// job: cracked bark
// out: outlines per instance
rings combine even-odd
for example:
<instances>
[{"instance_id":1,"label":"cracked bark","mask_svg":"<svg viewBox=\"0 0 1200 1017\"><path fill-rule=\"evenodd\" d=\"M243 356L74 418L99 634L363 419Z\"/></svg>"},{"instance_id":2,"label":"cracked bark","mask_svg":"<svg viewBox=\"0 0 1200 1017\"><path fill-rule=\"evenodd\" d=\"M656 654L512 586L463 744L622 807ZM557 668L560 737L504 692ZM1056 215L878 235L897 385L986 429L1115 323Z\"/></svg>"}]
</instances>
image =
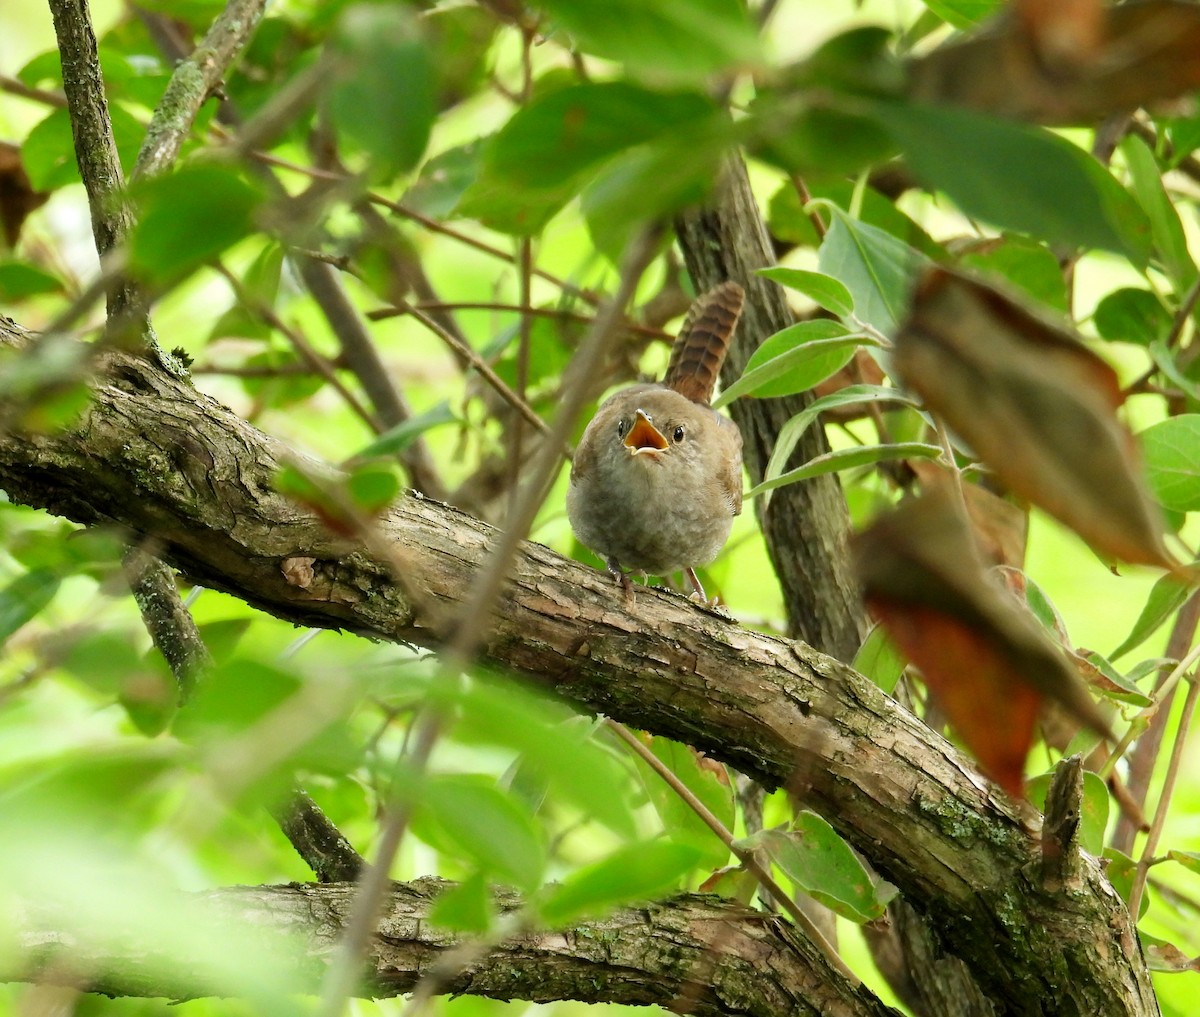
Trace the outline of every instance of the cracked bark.
<instances>
[{"instance_id":1,"label":"cracked bark","mask_svg":"<svg viewBox=\"0 0 1200 1017\"><path fill-rule=\"evenodd\" d=\"M966 963L999 1013L1150 1014L1158 1012L1133 925L1095 858L1082 857L1078 886L1052 894L1041 885L1036 815L1020 815L952 746L847 667L805 646L755 633L666 592L643 590L627 605L608 577L533 543L524 543L494 612L483 658L548 687L583 708L693 745L773 788L786 785L835 826L937 931L941 947ZM402 499L378 524L405 568L400 577L355 542L329 535L316 518L271 490L274 466L291 452L217 403L141 360L116 351L104 355L92 405L76 428L52 435L10 434L0 437L0 484L12 498L85 523L113 523L156 542L164 557L194 581L222 590L297 624L348 629L371 637L437 647L452 629L496 533L491 527L445 506L415 497ZM21 329L0 321L0 348L23 344ZM310 571L284 568L293 558L311 558Z\"/></svg>"},{"instance_id":2,"label":"cracked bark","mask_svg":"<svg viewBox=\"0 0 1200 1017\"><path fill-rule=\"evenodd\" d=\"M522 933L486 949L480 958L456 971L444 984L444 992L545 1002L563 999L684 1008L697 1017L895 1017L895 1011L834 975L823 956L783 920L711 896L681 895L559 930ZM205 933L257 960L267 952L271 961L261 973L294 993L316 993L353 905L354 883L328 883L226 888L179 899L179 909L203 944ZM110 949L28 920L13 931L28 961L24 967L0 966L0 980L59 981L112 995L163 996L176 1000L229 993L229 983L205 971L207 964L179 965L170 948L135 930L121 930L121 949ZM428 924L429 908L438 895L454 884L429 878L392 885L355 994L380 998L411 991L459 939ZM515 911L523 902L510 891L495 892L500 911Z\"/></svg>"}]
</instances>

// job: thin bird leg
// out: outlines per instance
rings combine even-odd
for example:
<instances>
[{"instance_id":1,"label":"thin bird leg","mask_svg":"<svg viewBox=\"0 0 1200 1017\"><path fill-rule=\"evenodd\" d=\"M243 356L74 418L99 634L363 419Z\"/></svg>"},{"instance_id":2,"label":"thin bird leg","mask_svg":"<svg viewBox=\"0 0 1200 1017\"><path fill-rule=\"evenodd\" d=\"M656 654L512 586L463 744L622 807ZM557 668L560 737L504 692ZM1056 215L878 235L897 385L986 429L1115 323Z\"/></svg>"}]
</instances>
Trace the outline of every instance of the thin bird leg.
<instances>
[{"instance_id":1,"label":"thin bird leg","mask_svg":"<svg viewBox=\"0 0 1200 1017\"><path fill-rule=\"evenodd\" d=\"M616 558L612 556L608 556L605 560L607 570L622 586L626 599L632 601L634 594L633 586L632 582L629 578L630 574L622 569Z\"/></svg>"},{"instance_id":2,"label":"thin bird leg","mask_svg":"<svg viewBox=\"0 0 1200 1017\"><path fill-rule=\"evenodd\" d=\"M709 602L702 584L693 569L689 567L684 570L693 587L693 597L698 597L699 601L707 605Z\"/></svg>"}]
</instances>

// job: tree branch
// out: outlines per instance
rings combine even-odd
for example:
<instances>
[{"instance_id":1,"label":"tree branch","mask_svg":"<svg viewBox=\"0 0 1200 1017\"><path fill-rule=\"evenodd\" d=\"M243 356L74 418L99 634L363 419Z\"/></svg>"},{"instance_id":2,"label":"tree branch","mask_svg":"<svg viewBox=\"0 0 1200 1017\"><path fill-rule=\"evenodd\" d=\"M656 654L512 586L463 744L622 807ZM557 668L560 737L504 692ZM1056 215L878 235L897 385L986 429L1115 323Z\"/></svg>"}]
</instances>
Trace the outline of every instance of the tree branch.
<instances>
[{"instance_id":1,"label":"tree branch","mask_svg":"<svg viewBox=\"0 0 1200 1017\"><path fill-rule=\"evenodd\" d=\"M523 933L487 950L479 961L455 972L443 988L448 993L547 1002L564 999L671 1007L686 1001L695 1017L885 1017L896 1013L863 990L834 975L822 956L781 919L709 896L682 895L667 901L622 909L605 918L558 931ZM220 930L222 937L253 929L252 957L272 940L288 948L275 954L281 969L272 972L293 993L315 993L353 905L354 884L334 883L227 888L179 900L192 928ZM229 992L227 987L203 974L204 964L186 964L144 930L130 930L115 950L98 938L86 940L44 923L12 931L22 948L9 956L35 958L26 968L0 967L1 980L63 981L80 988L79 972L87 972L86 987L106 994L184 999ZM428 924L432 901L454 884L427 878L392 885L370 949L366 976L355 991L359 996L390 997L412 991L432 964L461 940ZM500 911L514 911L523 903L510 891L495 892Z\"/></svg>"},{"instance_id":2,"label":"tree branch","mask_svg":"<svg viewBox=\"0 0 1200 1017\"><path fill-rule=\"evenodd\" d=\"M786 785L832 823L937 929L943 948L965 961L1001 1012L1037 1012L1053 1000L1053 1012L1065 1015L1154 1014L1157 1009L1133 924L1095 859L1083 856L1078 889L1054 894L1042 886L1035 816L1020 814L954 748L851 669L807 647L746 630L677 596L645 589L628 605L607 576L528 542L522 546L495 609L483 654L490 662L531 676L583 708L695 746L773 788ZM112 522L156 540L163 556L190 577L291 621L437 647L451 634L495 539L491 527L447 507L416 497L401 500L380 522L380 532L404 566L401 587L387 564L350 539L332 536L313 515L272 491L272 471L289 450L188 385L115 350L104 355L92 406L78 427L57 434L0 435L0 485L12 498L86 523ZM26 343L19 329L0 320L0 348ZM283 568L292 557L312 558L312 572Z\"/></svg>"}]
</instances>

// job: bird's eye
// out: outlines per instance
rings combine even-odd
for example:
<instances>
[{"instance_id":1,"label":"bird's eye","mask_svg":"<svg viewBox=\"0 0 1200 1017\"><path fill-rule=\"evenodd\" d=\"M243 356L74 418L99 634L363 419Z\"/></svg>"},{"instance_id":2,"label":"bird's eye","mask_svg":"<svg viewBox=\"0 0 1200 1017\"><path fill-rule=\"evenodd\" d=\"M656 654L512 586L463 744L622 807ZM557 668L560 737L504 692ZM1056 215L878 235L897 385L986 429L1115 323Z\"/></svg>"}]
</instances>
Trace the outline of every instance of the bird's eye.
<instances>
[{"instance_id":1,"label":"bird's eye","mask_svg":"<svg viewBox=\"0 0 1200 1017\"><path fill-rule=\"evenodd\" d=\"M617 427L618 437L623 438L628 429L628 423L624 418L618 421Z\"/></svg>"},{"instance_id":2,"label":"bird's eye","mask_svg":"<svg viewBox=\"0 0 1200 1017\"><path fill-rule=\"evenodd\" d=\"M684 438L684 429L682 425L676 427L673 433L673 438L676 443L681 442Z\"/></svg>"}]
</instances>

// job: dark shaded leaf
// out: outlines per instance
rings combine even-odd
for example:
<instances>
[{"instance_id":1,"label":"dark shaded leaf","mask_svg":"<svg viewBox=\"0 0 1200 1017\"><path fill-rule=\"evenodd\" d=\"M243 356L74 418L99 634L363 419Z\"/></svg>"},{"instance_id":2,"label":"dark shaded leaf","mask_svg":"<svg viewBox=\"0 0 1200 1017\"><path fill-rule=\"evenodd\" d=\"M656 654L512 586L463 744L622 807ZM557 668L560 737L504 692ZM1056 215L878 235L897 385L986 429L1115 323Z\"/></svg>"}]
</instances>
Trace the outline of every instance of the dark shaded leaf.
<instances>
[{"instance_id":1,"label":"dark shaded leaf","mask_svg":"<svg viewBox=\"0 0 1200 1017\"><path fill-rule=\"evenodd\" d=\"M946 192L965 213L991 223L1060 244L1110 250L1128 256L1136 265L1146 265L1150 243L1150 223L1135 201L1090 154L1048 131L958 109L895 103L878 107L879 121L901 146L912 170L928 186Z\"/></svg>"},{"instance_id":2,"label":"dark shaded leaf","mask_svg":"<svg viewBox=\"0 0 1200 1017\"><path fill-rule=\"evenodd\" d=\"M40 569L26 572L15 579L0 591L0 645L7 641L16 631L39 614L52 600L61 583L60 577L49 571Z\"/></svg>"},{"instance_id":3,"label":"dark shaded leaf","mask_svg":"<svg viewBox=\"0 0 1200 1017\"><path fill-rule=\"evenodd\" d=\"M1171 326L1171 315L1158 296L1149 290L1130 287L1123 287L1106 294L1096 306L1093 318L1097 331L1107 341L1129 342L1148 346L1166 335Z\"/></svg>"},{"instance_id":4,"label":"dark shaded leaf","mask_svg":"<svg viewBox=\"0 0 1200 1017\"><path fill-rule=\"evenodd\" d=\"M331 124L340 137L368 155L374 178L386 180L417 165L426 147L436 112L436 76L429 44L420 29L420 22L405 6L360 4L345 10L330 44L336 59L333 77L325 98Z\"/></svg>"}]
</instances>

